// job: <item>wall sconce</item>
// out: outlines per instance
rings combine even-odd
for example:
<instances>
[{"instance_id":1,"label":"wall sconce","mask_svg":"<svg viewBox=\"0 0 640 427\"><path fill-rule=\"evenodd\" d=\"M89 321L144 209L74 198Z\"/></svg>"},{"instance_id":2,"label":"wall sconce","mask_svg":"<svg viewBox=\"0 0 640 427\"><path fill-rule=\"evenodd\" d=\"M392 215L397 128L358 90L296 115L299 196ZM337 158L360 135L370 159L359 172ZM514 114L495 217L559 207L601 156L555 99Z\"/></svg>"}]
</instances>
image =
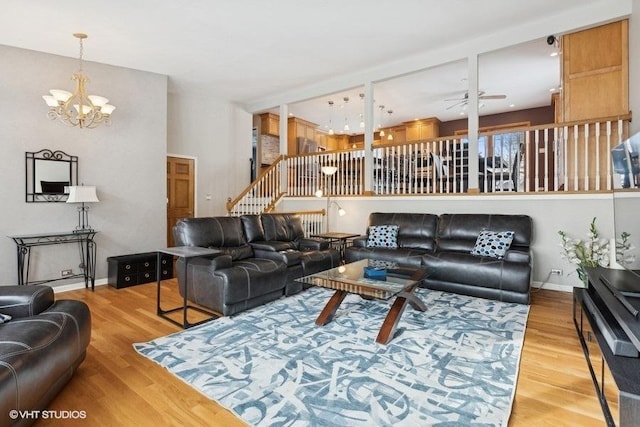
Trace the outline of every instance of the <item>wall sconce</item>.
<instances>
[{"instance_id":1,"label":"wall sconce","mask_svg":"<svg viewBox=\"0 0 640 427\"><path fill-rule=\"evenodd\" d=\"M81 205L78 209L78 225L75 232L94 231L89 224L88 217L89 206L85 206L85 203L90 203L99 202L96 193L96 186L70 186L65 188L65 192L68 190L69 195L66 203L81 203Z\"/></svg>"}]
</instances>

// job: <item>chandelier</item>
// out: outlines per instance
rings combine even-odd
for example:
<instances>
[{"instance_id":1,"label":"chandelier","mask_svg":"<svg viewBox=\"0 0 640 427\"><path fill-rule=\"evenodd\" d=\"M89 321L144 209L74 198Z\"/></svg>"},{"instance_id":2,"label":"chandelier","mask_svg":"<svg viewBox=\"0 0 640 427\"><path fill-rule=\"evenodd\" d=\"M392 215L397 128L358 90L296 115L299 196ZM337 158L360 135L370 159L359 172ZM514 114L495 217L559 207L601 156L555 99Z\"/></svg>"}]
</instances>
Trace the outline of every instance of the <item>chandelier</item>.
<instances>
[{"instance_id":1,"label":"chandelier","mask_svg":"<svg viewBox=\"0 0 640 427\"><path fill-rule=\"evenodd\" d=\"M80 48L79 53L79 70L72 75L72 80L76 80L76 90L72 93L64 90L56 89L50 90L51 95L45 95L43 98L50 109L47 115L52 121L58 119L65 124L82 128L94 128L102 124L110 125L110 115L116 107L107 103L110 101L105 97L94 95L86 95L85 87L85 83L89 81L88 77L83 73L83 39L87 38L87 35L82 33L74 33L73 36L79 39Z\"/></svg>"}]
</instances>

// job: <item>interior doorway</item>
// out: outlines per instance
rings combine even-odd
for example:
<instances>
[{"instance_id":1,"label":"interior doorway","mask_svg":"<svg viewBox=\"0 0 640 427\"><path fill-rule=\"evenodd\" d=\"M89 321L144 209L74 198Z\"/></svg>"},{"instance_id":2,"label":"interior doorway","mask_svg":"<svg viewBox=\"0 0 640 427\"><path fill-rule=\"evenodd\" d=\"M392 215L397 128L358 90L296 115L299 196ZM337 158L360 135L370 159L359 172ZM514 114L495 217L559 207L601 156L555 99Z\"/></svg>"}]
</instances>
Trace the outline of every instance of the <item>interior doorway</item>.
<instances>
[{"instance_id":1,"label":"interior doorway","mask_svg":"<svg viewBox=\"0 0 640 427\"><path fill-rule=\"evenodd\" d=\"M195 159L171 156L167 156L167 247L175 246L172 232L172 228L180 218L190 218L195 216L194 202L195 196Z\"/></svg>"}]
</instances>

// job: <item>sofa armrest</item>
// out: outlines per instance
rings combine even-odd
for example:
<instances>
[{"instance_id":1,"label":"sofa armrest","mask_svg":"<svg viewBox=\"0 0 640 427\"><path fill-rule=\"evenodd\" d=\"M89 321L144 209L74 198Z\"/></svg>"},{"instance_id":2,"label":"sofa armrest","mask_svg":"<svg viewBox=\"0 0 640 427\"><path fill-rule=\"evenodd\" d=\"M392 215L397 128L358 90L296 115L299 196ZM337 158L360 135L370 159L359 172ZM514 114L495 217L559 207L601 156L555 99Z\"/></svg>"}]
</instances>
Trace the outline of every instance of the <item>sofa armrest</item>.
<instances>
[{"instance_id":1,"label":"sofa armrest","mask_svg":"<svg viewBox=\"0 0 640 427\"><path fill-rule=\"evenodd\" d=\"M232 256L227 254L222 254L216 256L212 258L208 257L197 257L189 260L189 265L200 265L208 267L211 270L218 270L228 268L233 265ZM178 261L178 263L184 264L184 261L181 257Z\"/></svg>"},{"instance_id":2,"label":"sofa armrest","mask_svg":"<svg viewBox=\"0 0 640 427\"><path fill-rule=\"evenodd\" d=\"M318 238L298 238L298 244L299 250L304 251L310 251L325 250L329 248L329 242L326 240Z\"/></svg>"},{"instance_id":3,"label":"sofa armrest","mask_svg":"<svg viewBox=\"0 0 640 427\"><path fill-rule=\"evenodd\" d=\"M27 285L23 286L0 286L0 313L6 314L14 318L27 317L39 314L51 306L55 300L53 289L49 286L37 285Z\"/></svg>"},{"instance_id":4,"label":"sofa armrest","mask_svg":"<svg viewBox=\"0 0 640 427\"><path fill-rule=\"evenodd\" d=\"M528 263L527 264L531 262L531 257L529 252L517 250L510 249L505 253L504 260L511 262Z\"/></svg>"},{"instance_id":5,"label":"sofa armrest","mask_svg":"<svg viewBox=\"0 0 640 427\"><path fill-rule=\"evenodd\" d=\"M257 241L249 243L255 252L257 250L264 252L278 252L285 251L291 249L295 249L295 245L291 242L275 241Z\"/></svg>"},{"instance_id":6,"label":"sofa armrest","mask_svg":"<svg viewBox=\"0 0 640 427\"><path fill-rule=\"evenodd\" d=\"M352 246L357 247L366 247L368 239L368 236L366 235L362 235L358 237L357 237L352 240Z\"/></svg>"}]
</instances>

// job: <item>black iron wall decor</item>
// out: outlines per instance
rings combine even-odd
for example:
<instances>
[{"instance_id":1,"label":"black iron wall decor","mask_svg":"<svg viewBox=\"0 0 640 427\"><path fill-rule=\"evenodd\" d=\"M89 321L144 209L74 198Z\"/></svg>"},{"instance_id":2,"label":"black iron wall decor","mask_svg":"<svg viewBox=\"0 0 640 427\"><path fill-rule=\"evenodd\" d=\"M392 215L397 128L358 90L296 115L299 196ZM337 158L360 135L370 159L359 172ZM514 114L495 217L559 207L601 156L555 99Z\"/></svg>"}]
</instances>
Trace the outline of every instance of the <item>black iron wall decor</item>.
<instances>
[{"instance_id":1,"label":"black iron wall decor","mask_svg":"<svg viewBox=\"0 0 640 427\"><path fill-rule=\"evenodd\" d=\"M65 191L65 187L78 185L78 157L69 155L63 151L44 149L37 152L26 152L25 161L26 202L66 202L68 195L68 191Z\"/></svg>"}]
</instances>

